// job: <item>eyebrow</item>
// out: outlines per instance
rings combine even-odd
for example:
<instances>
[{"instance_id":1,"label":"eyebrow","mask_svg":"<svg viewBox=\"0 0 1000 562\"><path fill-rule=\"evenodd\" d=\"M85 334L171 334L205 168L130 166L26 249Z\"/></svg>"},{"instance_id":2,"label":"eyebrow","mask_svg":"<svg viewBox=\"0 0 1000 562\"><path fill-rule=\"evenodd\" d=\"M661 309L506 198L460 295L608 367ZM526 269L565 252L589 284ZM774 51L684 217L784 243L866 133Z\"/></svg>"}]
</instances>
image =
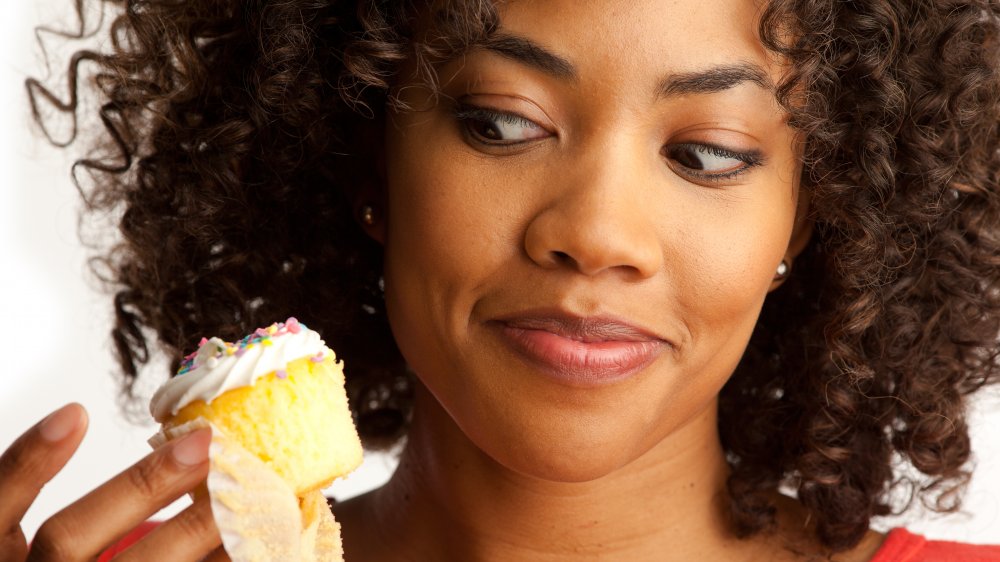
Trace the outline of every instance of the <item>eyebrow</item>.
<instances>
[{"instance_id":1,"label":"eyebrow","mask_svg":"<svg viewBox=\"0 0 1000 562\"><path fill-rule=\"evenodd\" d=\"M531 67L558 78L572 80L577 79L577 73L572 63L564 58L549 51L528 39L523 37L504 34L497 34L487 39L483 47L504 57Z\"/></svg>"},{"instance_id":2,"label":"eyebrow","mask_svg":"<svg viewBox=\"0 0 1000 562\"><path fill-rule=\"evenodd\" d=\"M760 66L747 62L716 66L703 70L667 75L657 86L658 97L719 93L747 82L755 84L769 91L773 91L774 85ZM503 33L499 33L487 39L482 46L487 50L560 79L576 81L579 73L570 61L548 50L527 38Z\"/></svg>"},{"instance_id":3,"label":"eyebrow","mask_svg":"<svg viewBox=\"0 0 1000 562\"><path fill-rule=\"evenodd\" d=\"M757 65L747 62L741 62L733 64L717 66L705 70L671 75L662 81L658 89L658 95L663 96L716 93L732 88L745 82L754 83L769 91L773 90L773 85L764 70Z\"/></svg>"}]
</instances>

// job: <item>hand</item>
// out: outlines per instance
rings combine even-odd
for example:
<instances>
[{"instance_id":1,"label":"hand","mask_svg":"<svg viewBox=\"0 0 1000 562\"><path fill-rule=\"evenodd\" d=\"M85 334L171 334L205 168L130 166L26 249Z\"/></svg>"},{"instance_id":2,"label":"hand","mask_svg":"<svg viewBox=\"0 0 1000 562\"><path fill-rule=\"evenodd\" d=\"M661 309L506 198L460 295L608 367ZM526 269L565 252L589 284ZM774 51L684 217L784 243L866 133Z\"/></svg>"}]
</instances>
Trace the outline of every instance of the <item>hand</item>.
<instances>
[{"instance_id":1,"label":"hand","mask_svg":"<svg viewBox=\"0 0 1000 562\"><path fill-rule=\"evenodd\" d=\"M51 517L42 524L29 547L19 523L44 484L63 468L78 447L86 431L87 413L80 404L70 404L57 411L21 435L0 457L0 562L95 560L102 552L160 509L204 481L208 472L207 454L211 436L209 430L199 430L168 443ZM117 557L115 561L227 561L207 498L203 498L161 525Z\"/></svg>"}]
</instances>

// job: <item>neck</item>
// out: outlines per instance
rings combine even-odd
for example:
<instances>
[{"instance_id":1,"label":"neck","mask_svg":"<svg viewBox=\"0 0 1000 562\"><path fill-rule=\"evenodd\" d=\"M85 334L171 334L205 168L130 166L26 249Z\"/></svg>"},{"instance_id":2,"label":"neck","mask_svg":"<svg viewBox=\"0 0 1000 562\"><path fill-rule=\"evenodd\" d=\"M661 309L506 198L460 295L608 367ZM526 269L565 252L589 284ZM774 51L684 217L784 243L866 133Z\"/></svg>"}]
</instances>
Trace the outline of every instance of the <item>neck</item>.
<instances>
[{"instance_id":1,"label":"neck","mask_svg":"<svg viewBox=\"0 0 1000 562\"><path fill-rule=\"evenodd\" d=\"M614 472L588 482L551 482L511 471L484 454L464 434L422 387L418 392L414 423L397 471L390 482L371 498L367 519L378 529L386 530L382 539L390 551L412 553L413 559L489 561L498 560L536 561L587 558L617 560L658 560L726 559L722 553L737 546L726 526L723 500L727 468L716 430L716 408L713 402L696 418L641 456Z\"/></svg>"}]
</instances>

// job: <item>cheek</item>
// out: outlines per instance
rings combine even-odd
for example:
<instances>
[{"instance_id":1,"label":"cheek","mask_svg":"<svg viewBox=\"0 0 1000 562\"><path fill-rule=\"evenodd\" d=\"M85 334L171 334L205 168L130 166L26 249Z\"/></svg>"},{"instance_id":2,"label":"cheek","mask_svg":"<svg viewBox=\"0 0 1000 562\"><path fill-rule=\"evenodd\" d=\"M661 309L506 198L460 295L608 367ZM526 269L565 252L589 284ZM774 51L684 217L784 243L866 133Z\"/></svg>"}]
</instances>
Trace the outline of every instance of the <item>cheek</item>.
<instances>
[{"instance_id":1,"label":"cheek","mask_svg":"<svg viewBox=\"0 0 1000 562\"><path fill-rule=\"evenodd\" d=\"M404 353L413 365L435 361L446 354L443 342L460 342L467 337L466 324L479 290L493 279L512 252L513 213L496 211L511 208L512 202L504 198L505 190L473 163L463 161L464 151L456 148L454 135L434 125L417 127L407 121L399 124L387 137L387 154L392 155L387 164L388 204L388 228L385 245L386 303L394 333L401 347L414 353ZM429 370L440 366L433 363Z\"/></svg>"},{"instance_id":2,"label":"cheek","mask_svg":"<svg viewBox=\"0 0 1000 562\"><path fill-rule=\"evenodd\" d=\"M456 167L432 158L417 162L405 151L400 159L390 166L388 177L391 194L389 198L389 217L386 250L387 261L423 271L429 281L441 282L477 274L475 270L481 266L487 267L488 257L492 252L498 228L487 230L483 228L481 202L461 195L477 192L476 178L467 172L458 177Z\"/></svg>"},{"instance_id":3,"label":"cheek","mask_svg":"<svg viewBox=\"0 0 1000 562\"><path fill-rule=\"evenodd\" d=\"M794 201L791 196L763 198L759 201L734 203L729 211L720 211L717 205L708 206L709 211L697 213L700 220L686 222L683 231L674 238L677 242L668 265L673 286L670 307L686 332L676 364L667 361L646 394L652 398L647 415L649 419L657 420L655 429L647 429L647 438L639 448L648 447L709 405L732 374L743 355L774 277L776 267L785 254L794 216Z\"/></svg>"},{"instance_id":4,"label":"cheek","mask_svg":"<svg viewBox=\"0 0 1000 562\"><path fill-rule=\"evenodd\" d=\"M529 203L519 187L531 183L518 166L504 166L500 173L495 164L474 153L449 126L450 120L439 116L435 118L406 115L399 118L400 122L387 136L386 154L391 155L387 167L389 214L386 257L403 277L414 277L398 268L403 264L415 271L421 271L425 281L448 285L455 284L467 287L495 275L507 263L518 258L521 247L520 232Z\"/></svg>"},{"instance_id":5,"label":"cheek","mask_svg":"<svg viewBox=\"0 0 1000 562\"><path fill-rule=\"evenodd\" d=\"M702 222L687 235L690 259L687 263L684 274L678 277L681 313L686 322L690 338L701 351L721 352L720 346L730 346L733 352L726 354L734 365L742 354L772 283L778 265L786 253L795 213L795 199L790 193L733 206L733 212L716 213Z\"/></svg>"}]
</instances>

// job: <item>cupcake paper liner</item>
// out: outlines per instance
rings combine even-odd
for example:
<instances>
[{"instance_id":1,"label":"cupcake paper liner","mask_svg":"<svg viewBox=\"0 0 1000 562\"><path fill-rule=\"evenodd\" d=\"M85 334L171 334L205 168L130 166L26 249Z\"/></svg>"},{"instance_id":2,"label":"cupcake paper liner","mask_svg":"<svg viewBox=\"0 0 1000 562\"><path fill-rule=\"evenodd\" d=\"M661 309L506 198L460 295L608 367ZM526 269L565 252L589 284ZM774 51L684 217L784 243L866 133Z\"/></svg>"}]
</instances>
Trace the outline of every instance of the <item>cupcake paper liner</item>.
<instances>
[{"instance_id":1,"label":"cupcake paper liner","mask_svg":"<svg viewBox=\"0 0 1000 562\"><path fill-rule=\"evenodd\" d=\"M219 529L224 548L233 562L261 562L284 561L313 562L344 562L339 525L335 520L321 491L316 489L298 498L284 480L261 460L203 417L158 433L148 440L155 449L172 439L202 427L211 427L212 439L209 451L210 467L206 485L215 522Z\"/></svg>"}]
</instances>

